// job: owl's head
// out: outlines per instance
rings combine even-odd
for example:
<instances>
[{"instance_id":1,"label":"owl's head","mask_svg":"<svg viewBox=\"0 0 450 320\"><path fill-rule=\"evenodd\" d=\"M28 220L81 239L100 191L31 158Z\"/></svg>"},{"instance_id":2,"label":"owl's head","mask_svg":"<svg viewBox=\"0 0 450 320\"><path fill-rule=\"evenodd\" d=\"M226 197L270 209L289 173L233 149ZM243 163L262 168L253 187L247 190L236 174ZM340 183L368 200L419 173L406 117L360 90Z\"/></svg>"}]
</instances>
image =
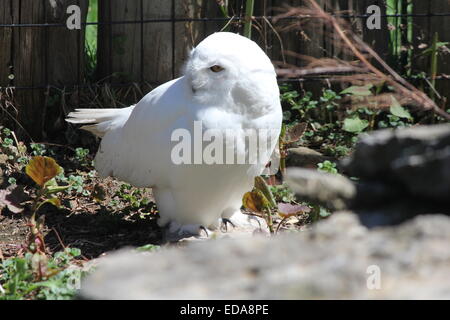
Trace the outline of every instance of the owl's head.
<instances>
[{"instance_id":1,"label":"owl's head","mask_svg":"<svg viewBox=\"0 0 450 320\"><path fill-rule=\"evenodd\" d=\"M192 50L188 60L185 66L185 75L188 80L195 98L196 97L203 102L210 103L219 99L233 98L236 95L252 100L252 96L259 96L273 93L277 94L278 88L276 85L276 76L274 68L269 58L259 46L254 42L240 35L228 32L218 32L209 36L200 43L196 48Z\"/></svg>"}]
</instances>

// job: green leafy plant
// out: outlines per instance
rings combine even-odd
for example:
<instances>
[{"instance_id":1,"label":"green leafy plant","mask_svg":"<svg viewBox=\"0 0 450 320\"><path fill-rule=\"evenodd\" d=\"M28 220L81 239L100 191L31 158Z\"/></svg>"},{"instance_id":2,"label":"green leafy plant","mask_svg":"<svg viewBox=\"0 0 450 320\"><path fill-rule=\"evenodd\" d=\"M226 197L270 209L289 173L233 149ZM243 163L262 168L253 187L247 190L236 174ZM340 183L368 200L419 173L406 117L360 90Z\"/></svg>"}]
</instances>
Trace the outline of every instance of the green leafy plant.
<instances>
[{"instance_id":1,"label":"green leafy plant","mask_svg":"<svg viewBox=\"0 0 450 320\"><path fill-rule=\"evenodd\" d=\"M271 190L272 187L269 187L263 178L258 175L255 179L254 188L251 192L247 192L243 197L243 205L246 209L263 217L265 220L271 234L277 233L282 224L290 217L309 212L310 210L309 206L287 203L277 203L276 199ZM274 216L276 215L282 218L276 230L274 226Z\"/></svg>"},{"instance_id":2,"label":"green leafy plant","mask_svg":"<svg viewBox=\"0 0 450 320\"><path fill-rule=\"evenodd\" d=\"M13 131L9 129L0 126L0 168L3 166L8 172L17 171L21 170L28 161L28 157L26 153L27 149L24 143L18 141Z\"/></svg>"},{"instance_id":3,"label":"green leafy plant","mask_svg":"<svg viewBox=\"0 0 450 320\"><path fill-rule=\"evenodd\" d=\"M327 160L321 163L318 163L318 169L319 171L333 174L337 174L338 172L336 163Z\"/></svg>"},{"instance_id":4,"label":"green leafy plant","mask_svg":"<svg viewBox=\"0 0 450 320\"><path fill-rule=\"evenodd\" d=\"M280 184L282 185L270 185L269 187L277 203L280 202L290 203L295 201L295 195L291 189L285 184Z\"/></svg>"},{"instance_id":5,"label":"green leafy plant","mask_svg":"<svg viewBox=\"0 0 450 320\"><path fill-rule=\"evenodd\" d=\"M75 158L80 164L85 166L89 164L88 156L89 154L89 149L81 148L76 148L75 151Z\"/></svg>"},{"instance_id":6,"label":"green leafy plant","mask_svg":"<svg viewBox=\"0 0 450 320\"><path fill-rule=\"evenodd\" d=\"M369 126L369 122L366 120L361 119L357 116L353 116L352 118L345 118L343 126L343 130L351 133L355 133L357 134L362 132Z\"/></svg>"},{"instance_id":7,"label":"green leafy plant","mask_svg":"<svg viewBox=\"0 0 450 320\"><path fill-rule=\"evenodd\" d=\"M52 157L35 156L30 161L25 170L27 175L37 184L38 188L36 196L33 202L32 213L33 211L33 217L36 213L44 204L49 203L58 207L60 206L60 200L54 195L69 188L69 186L59 186L56 181L55 177L61 173L61 168Z\"/></svg>"},{"instance_id":8,"label":"green leafy plant","mask_svg":"<svg viewBox=\"0 0 450 320\"><path fill-rule=\"evenodd\" d=\"M80 175L69 175L68 179L67 177L67 182L70 184L67 189L67 192L71 192L75 191L77 193L87 196L90 194L89 190L85 190L85 179Z\"/></svg>"},{"instance_id":9,"label":"green leafy plant","mask_svg":"<svg viewBox=\"0 0 450 320\"><path fill-rule=\"evenodd\" d=\"M86 273L77 266L78 262L76 259L81 255L80 250L75 248L65 248L64 251L58 252L48 259L44 256L27 252L23 257L16 257L7 259L0 263L0 300L39 299L54 300L69 299L73 298L79 288L79 284L81 279Z\"/></svg>"},{"instance_id":10,"label":"green leafy plant","mask_svg":"<svg viewBox=\"0 0 450 320\"><path fill-rule=\"evenodd\" d=\"M332 213L325 208L321 206L317 205L311 205L312 209L309 215L311 222L313 222L313 223L325 218L329 217L331 214Z\"/></svg>"},{"instance_id":11,"label":"green leafy plant","mask_svg":"<svg viewBox=\"0 0 450 320\"><path fill-rule=\"evenodd\" d=\"M413 118L409 112L408 110L407 110L403 107L401 105L393 95L392 98L392 103L389 110L392 115L402 119L413 120Z\"/></svg>"},{"instance_id":12,"label":"green leafy plant","mask_svg":"<svg viewBox=\"0 0 450 320\"><path fill-rule=\"evenodd\" d=\"M161 248L162 247L158 245L148 244L147 245L141 246L135 249L136 251L141 252L152 252L159 251Z\"/></svg>"},{"instance_id":13,"label":"green leafy plant","mask_svg":"<svg viewBox=\"0 0 450 320\"><path fill-rule=\"evenodd\" d=\"M47 153L46 146L43 144L31 143L30 146L32 151L32 155L37 156L43 156Z\"/></svg>"},{"instance_id":14,"label":"green leafy plant","mask_svg":"<svg viewBox=\"0 0 450 320\"><path fill-rule=\"evenodd\" d=\"M0 265L0 299L68 299L73 297L77 288L82 272L75 264L75 259L81 255L80 249L65 248L64 251L49 255L44 239L44 221L43 216L38 216L39 211L46 203L59 207L60 201L56 194L65 190L69 186L59 186L55 177L63 171L53 158L42 156L33 156L25 168L26 174L35 182L37 189L31 201L31 217L27 219L28 232L25 243L17 256L2 261Z\"/></svg>"},{"instance_id":15,"label":"green leafy plant","mask_svg":"<svg viewBox=\"0 0 450 320\"><path fill-rule=\"evenodd\" d=\"M57 207L60 207L61 203L58 197L54 196L59 192L66 190L69 186L59 186L56 181L55 177L61 172L61 168L52 157L34 156L25 168L26 174L35 182L38 187L36 194L32 202L32 206L31 210L32 214L28 224L30 229L27 249L34 254L42 255L45 257L46 252L44 238L42 231L43 219L37 219L36 216L40 208L45 204L51 204Z\"/></svg>"},{"instance_id":16,"label":"green leafy plant","mask_svg":"<svg viewBox=\"0 0 450 320\"><path fill-rule=\"evenodd\" d=\"M146 206L151 203L150 199L147 198L143 196L142 191L143 190L136 188L134 188L130 185L125 183L121 185L119 191L115 193L118 197L125 201L134 208L138 208Z\"/></svg>"}]
</instances>

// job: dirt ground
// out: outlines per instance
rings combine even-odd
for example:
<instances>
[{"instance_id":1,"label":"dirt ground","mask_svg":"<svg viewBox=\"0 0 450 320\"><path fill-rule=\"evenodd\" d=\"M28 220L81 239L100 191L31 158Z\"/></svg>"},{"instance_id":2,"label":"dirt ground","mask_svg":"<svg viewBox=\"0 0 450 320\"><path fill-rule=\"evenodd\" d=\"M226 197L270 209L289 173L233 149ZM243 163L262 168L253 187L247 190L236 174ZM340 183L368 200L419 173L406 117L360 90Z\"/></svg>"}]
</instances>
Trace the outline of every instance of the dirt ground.
<instances>
[{"instance_id":1,"label":"dirt ground","mask_svg":"<svg viewBox=\"0 0 450 320\"><path fill-rule=\"evenodd\" d=\"M127 246L139 246L147 244L159 244L161 240L161 231L154 218L141 218L136 215L128 215L108 212L103 207L93 213L85 212L75 213L67 215L68 212L61 212L46 205L44 234L47 247L52 253L63 249L63 245L69 247L75 247L81 249L84 256L89 259L97 257L103 253ZM28 230L25 218L21 215L14 214L0 215L0 249L5 258L16 255L26 241Z\"/></svg>"},{"instance_id":2,"label":"dirt ground","mask_svg":"<svg viewBox=\"0 0 450 320\"><path fill-rule=\"evenodd\" d=\"M84 257L90 259L97 257L103 253L123 247L130 246L134 247L149 244L160 244L162 237L162 232L156 223L157 214L141 214L142 210L134 208L120 198L117 205L113 207L107 204L113 199L117 199L117 191L120 187L120 183L110 178L106 179L94 178L85 185L91 189L100 183L105 191L105 198L101 201L95 201L92 196L83 196L75 195L62 197L62 207L58 209L50 205L44 205L39 211L38 217L43 217L45 222L43 231L47 248L51 253L56 252L66 247L73 247L81 249ZM5 258L17 255L26 240L29 229L26 223L30 213L27 209L20 213L13 213L5 209L0 214L0 252ZM153 200L150 190L141 195ZM151 202L146 209L155 205Z\"/></svg>"},{"instance_id":3,"label":"dirt ground","mask_svg":"<svg viewBox=\"0 0 450 320\"><path fill-rule=\"evenodd\" d=\"M64 175L67 179L70 175L84 178L81 191L62 192L58 193L58 197L61 201L61 207L57 208L47 203L38 210L37 218L44 219L42 232L48 253L51 254L60 251L66 247L79 248L86 260L97 258L104 253L128 246L137 247L150 244L157 245L166 244L163 240L163 231L157 224L158 215L151 189L137 189L128 185L124 189L124 183L111 178L99 178L93 171L92 162L93 155L88 156L86 163L81 164L74 160L73 156L58 149L55 153L58 163L64 170ZM36 185L22 170L13 172L10 176L14 178L20 190L17 203L26 203L20 213L14 213L10 211L6 207L0 210L0 258L14 257L21 253L23 246L28 243L27 238L30 229L27 223L31 214L31 200L36 197ZM280 230L287 229L299 230L306 224L307 216L299 217L293 224L285 223ZM7 183L7 179L3 179L3 189L12 188ZM281 221L278 217L273 223Z\"/></svg>"}]
</instances>

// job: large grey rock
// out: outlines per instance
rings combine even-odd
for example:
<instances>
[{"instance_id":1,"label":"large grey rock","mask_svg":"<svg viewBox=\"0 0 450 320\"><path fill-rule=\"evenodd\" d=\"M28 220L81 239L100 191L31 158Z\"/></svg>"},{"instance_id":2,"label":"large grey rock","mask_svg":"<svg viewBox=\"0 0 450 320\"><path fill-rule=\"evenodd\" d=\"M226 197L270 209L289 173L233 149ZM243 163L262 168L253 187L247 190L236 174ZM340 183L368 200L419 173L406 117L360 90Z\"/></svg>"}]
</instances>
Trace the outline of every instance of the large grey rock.
<instances>
[{"instance_id":1,"label":"large grey rock","mask_svg":"<svg viewBox=\"0 0 450 320\"><path fill-rule=\"evenodd\" d=\"M80 297L87 299L313 299L380 299L450 299L450 251L448 246L450 242L450 218L446 216L420 216L399 227L381 228L370 231L360 225L355 214L341 212L318 224L312 230L299 233L286 234L272 238L259 237L237 240L214 240L190 244L181 248L165 248L158 252L145 254L128 251L122 251L100 259L96 271L83 281ZM367 285L378 284L368 272L376 272L380 271L380 288Z\"/></svg>"},{"instance_id":2,"label":"large grey rock","mask_svg":"<svg viewBox=\"0 0 450 320\"><path fill-rule=\"evenodd\" d=\"M356 176L366 181L378 181L395 188L408 196L450 203L450 124L429 126L417 126L409 128L393 130L389 129L377 131L362 137L356 146L354 154L349 158L343 161L343 166L350 175Z\"/></svg>"},{"instance_id":3,"label":"large grey rock","mask_svg":"<svg viewBox=\"0 0 450 320\"><path fill-rule=\"evenodd\" d=\"M419 126L394 130L390 129L377 131L361 137L352 156L342 161L341 166L348 175L360 178L356 183L341 176L319 173L315 170L295 169L289 169L287 173L287 182L300 199L320 204L334 210L350 209L358 213L361 220L365 226L372 227L398 224L421 214L450 214L450 124L430 126Z\"/></svg>"}]
</instances>

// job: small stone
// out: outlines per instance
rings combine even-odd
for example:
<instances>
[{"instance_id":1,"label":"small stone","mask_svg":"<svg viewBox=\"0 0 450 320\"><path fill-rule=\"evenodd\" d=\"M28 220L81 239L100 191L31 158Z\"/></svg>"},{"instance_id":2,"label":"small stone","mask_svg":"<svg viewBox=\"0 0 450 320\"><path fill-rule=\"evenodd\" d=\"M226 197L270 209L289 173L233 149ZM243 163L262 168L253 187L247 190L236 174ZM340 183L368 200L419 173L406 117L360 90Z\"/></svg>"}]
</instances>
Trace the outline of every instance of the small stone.
<instances>
[{"instance_id":1,"label":"small stone","mask_svg":"<svg viewBox=\"0 0 450 320\"><path fill-rule=\"evenodd\" d=\"M309 168L314 169L312 168L317 168L317 164L323 162L327 160L334 161L334 159L330 157L325 156L321 153L315 150L305 147L297 147L295 148L291 148L286 151L288 151L286 159L286 167L298 167Z\"/></svg>"},{"instance_id":2,"label":"small stone","mask_svg":"<svg viewBox=\"0 0 450 320\"><path fill-rule=\"evenodd\" d=\"M313 203L323 205L332 210L342 210L348 207L349 204L356 195L356 188L352 181L341 175L337 174L331 174L309 169L293 168L288 168L286 176L286 182L301 200L305 201L309 201Z\"/></svg>"}]
</instances>

